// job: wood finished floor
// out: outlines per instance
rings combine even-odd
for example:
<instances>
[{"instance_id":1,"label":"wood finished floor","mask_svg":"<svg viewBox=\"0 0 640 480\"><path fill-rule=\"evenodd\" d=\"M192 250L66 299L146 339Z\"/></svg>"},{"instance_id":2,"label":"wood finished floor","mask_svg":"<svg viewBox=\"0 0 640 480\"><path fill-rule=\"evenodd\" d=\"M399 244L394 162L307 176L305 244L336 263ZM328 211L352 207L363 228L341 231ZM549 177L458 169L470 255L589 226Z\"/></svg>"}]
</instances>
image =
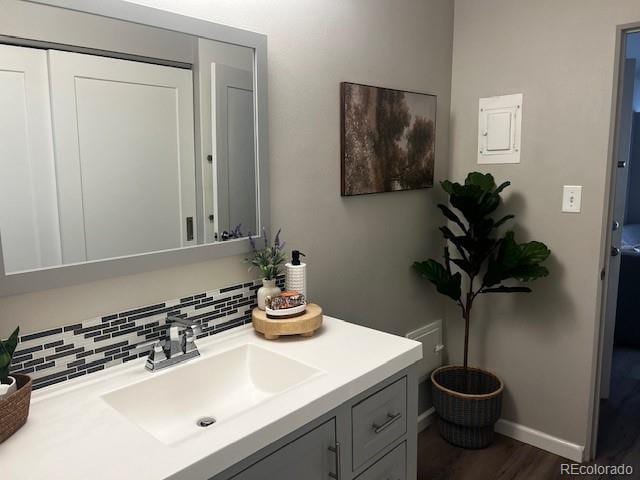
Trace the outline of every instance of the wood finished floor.
<instances>
[{"instance_id":1,"label":"wood finished floor","mask_svg":"<svg viewBox=\"0 0 640 480\"><path fill-rule=\"evenodd\" d=\"M418 480L542 480L567 479L573 477L560 474L560 465L569 460L498 434L494 444L484 450L466 450L450 445L438 435L434 425L420 433L418 447ZM635 474L631 477L593 476L582 476L574 478L587 479L640 478L640 351L615 347L612 375L612 391L609 399L601 403L600 432L598 457L594 463L601 465L633 465Z\"/></svg>"}]
</instances>

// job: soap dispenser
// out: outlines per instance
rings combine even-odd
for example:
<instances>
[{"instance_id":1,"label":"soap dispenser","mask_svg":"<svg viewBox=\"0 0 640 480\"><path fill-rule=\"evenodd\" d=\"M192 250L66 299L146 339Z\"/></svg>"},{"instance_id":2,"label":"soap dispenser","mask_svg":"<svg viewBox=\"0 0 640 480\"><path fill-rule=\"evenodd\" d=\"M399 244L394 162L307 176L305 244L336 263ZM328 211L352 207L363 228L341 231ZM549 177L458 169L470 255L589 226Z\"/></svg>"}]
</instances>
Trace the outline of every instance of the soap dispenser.
<instances>
[{"instance_id":1,"label":"soap dispenser","mask_svg":"<svg viewBox=\"0 0 640 480\"><path fill-rule=\"evenodd\" d=\"M296 291L307 297L306 288L306 264L300 262L300 256L307 256L298 250L292 250L292 260L285 265L285 289L288 291Z\"/></svg>"}]
</instances>

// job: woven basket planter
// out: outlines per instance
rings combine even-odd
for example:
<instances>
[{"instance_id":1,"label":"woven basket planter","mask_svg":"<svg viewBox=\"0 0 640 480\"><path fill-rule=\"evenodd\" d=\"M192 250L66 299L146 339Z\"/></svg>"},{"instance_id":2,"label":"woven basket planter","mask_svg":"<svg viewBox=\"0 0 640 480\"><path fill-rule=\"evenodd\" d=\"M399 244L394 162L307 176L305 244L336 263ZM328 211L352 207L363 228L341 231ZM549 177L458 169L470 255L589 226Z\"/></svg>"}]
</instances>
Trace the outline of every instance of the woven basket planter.
<instances>
[{"instance_id":1,"label":"woven basket planter","mask_svg":"<svg viewBox=\"0 0 640 480\"><path fill-rule=\"evenodd\" d=\"M17 391L0 401L0 444L8 438L25 424L29 413L32 385L32 381L30 376L17 374L12 376L16 379L17 385Z\"/></svg>"},{"instance_id":2,"label":"woven basket planter","mask_svg":"<svg viewBox=\"0 0 640 480\"><path fill-rule=\"evenodd\" d=\"M442 437L449 442L455 445L466 448L483 448L487 446L493 441L494 433L494 424L500 418L502 404L503 384L499 377L488 371L470 367L466 370L461 366L445 366L434 370L431 376L434 407L438 416L438 429Z\"/></svg>"}]
</instances>

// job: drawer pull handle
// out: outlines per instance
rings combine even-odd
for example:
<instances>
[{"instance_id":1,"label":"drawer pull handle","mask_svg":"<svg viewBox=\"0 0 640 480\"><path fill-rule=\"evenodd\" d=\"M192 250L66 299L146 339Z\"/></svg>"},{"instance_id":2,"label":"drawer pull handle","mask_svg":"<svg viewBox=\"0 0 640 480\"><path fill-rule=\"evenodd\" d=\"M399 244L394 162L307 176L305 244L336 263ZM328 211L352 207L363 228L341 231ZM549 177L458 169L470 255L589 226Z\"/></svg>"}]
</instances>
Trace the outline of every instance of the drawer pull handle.
<instances>
[{"instance_id":1,"label":"drawer pull handle","mask_svg":"<svg viewBox=\"0 0 640 480\"><path fill-rule=\"evenodd\" d=\"M335 469L336 473L329 472L329 477L330 477L336 480L340 480L341 476L340 474L341 462L341 447L339 442L336 442L335 447L331 446L328 447L329 451L335 454Z\"/></svg>"},{"instance_id":2,"label":"drawer pull handle","mask_svg":"<svg viewBox=\"0 0 640 480\"><path fill-rule=\"evenodd\" d=\"M396 414L387 413L387 421L382 424L377 424L375 423L371 425L373 429L376 434L381 432L385 430L402 417L402 413L400 412Z\"/></svg>"}]
</instances>

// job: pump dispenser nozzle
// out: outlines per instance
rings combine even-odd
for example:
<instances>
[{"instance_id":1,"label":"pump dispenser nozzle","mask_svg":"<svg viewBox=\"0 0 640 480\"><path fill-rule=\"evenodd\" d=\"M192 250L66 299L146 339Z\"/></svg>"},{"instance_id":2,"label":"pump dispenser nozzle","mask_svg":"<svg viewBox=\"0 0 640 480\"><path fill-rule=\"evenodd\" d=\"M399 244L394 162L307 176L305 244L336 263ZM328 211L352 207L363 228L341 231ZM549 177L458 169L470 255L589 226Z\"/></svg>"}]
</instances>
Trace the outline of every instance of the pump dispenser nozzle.
<instances>
[{"instance_id":1,"label":"pump dispenser nozzle","mask_svg":"<svg viewBox=\"0 0 640 480\"><path fill-rule=\"evenodd\" d=\"M291 264L294 265L299 265L301 264L300 260L300 256L306 256L306 255L298 250L293 250L292 253L292 260Z\"/></svg>"}]
</instances>

